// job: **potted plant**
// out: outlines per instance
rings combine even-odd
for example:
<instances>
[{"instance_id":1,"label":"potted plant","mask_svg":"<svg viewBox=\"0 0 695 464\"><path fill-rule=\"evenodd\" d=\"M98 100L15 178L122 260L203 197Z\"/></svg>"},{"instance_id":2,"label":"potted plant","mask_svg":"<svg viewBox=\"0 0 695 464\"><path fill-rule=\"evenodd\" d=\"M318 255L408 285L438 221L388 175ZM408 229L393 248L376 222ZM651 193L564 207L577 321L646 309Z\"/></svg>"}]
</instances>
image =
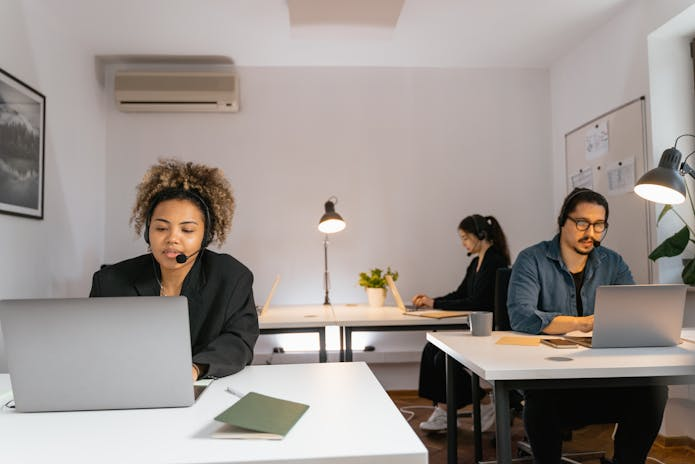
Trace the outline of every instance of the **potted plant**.
<instances>
[{"instance_id":1,"label":"potted plant","mask_svg":"<svg viewBox=\"0 0 695 464\"><path fill-rule=\"evenodd\" d=\"M370 307L382 307L384 304L386 296L386 287L387 285L386 276L390 275L395 282L398 277L398 272L392 271L389 266L384 274L381 269L377 268L372 269L367 273L363 272L359 274L359 285L365 287Z\"/></svg>"},{"instance_id":2,"label":"potted plant","mask_svg":"<svg viewBox=\"0 0 695 464\"><path fill-rule=\"evenodd\" d=\"M657 220L657 225L665 215L670 211L674 213L684 225L681 229L671 236L667 238L649 254L649 258L653 261L663 257L672 257L680 255L691 241L695 244L695 240L691 236L695 234L692 228L690 228L685 220L672 206L667 204L661 211ZM683 260L685 264L681 276L684 283L690 285L695 285L695 260ZM691 207L695 214L695 207L689 192L688 193Z\"/></svg>"}]
</instances>

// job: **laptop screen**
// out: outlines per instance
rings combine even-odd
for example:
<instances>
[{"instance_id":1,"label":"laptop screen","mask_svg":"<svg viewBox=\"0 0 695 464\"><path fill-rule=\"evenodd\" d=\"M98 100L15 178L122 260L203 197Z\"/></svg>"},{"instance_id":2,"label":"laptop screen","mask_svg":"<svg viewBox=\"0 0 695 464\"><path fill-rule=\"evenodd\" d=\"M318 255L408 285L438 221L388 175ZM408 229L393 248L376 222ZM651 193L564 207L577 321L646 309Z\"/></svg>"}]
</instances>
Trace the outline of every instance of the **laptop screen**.
<instances>
[{"instance_id":1,"label":"laptop screen","mask_svg":"<svg viewBox=\"0 0 695 464\"><path fill-rule=\"evenodd\" d=\"M0 301L0 321L4 335L10 376L17 411L57 411L148 408L187 406L193 403L192 364L187 299L183 297L123 297L119 298L99 298L12 300Z\"/></svg>"}]
</instances>

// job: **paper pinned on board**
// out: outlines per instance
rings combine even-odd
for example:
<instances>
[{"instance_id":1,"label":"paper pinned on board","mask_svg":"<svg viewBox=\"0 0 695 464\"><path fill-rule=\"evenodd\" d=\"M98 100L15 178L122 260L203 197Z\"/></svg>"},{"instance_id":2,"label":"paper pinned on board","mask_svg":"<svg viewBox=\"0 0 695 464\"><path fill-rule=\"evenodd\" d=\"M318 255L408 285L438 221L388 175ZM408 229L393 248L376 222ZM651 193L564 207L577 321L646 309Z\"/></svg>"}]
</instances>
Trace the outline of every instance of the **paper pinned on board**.
<instances>
[{"instance_id":1,"label":"paper pinned on board","mask_svg":"<svg viewBox=\"0 0 695 464\"><path fill-rule=\"evenodd\" d=\"M587 161L595 160L607 154L609 150L609 138L608 123L606 119L604 121L593 124L585 133L585 157Z\"/></svg>"},{"instance_id":2,"label":"paper pinned on board","mask_svg":"<svg viewBox=\"0 0 695 464\"><path fill-rule=\"evenodd\" d=\"M630 157L619 161L607 164L606 169L606 173L608 181L608 195L620 195L626 193L632 192L635 182L635 157Z\"/></svg>"},{"instance_id":3,"label":"paper pinned on board","mask_svg":"<svg viewBox=\"0 0 695 464\"><path fill-rule=\"evenodd\" d=\"M593 189L593 170L591 167L587 167L581 169L577 172L571 175L570 178L572 188L584 188Z\"/></svg>"}]
</instances>

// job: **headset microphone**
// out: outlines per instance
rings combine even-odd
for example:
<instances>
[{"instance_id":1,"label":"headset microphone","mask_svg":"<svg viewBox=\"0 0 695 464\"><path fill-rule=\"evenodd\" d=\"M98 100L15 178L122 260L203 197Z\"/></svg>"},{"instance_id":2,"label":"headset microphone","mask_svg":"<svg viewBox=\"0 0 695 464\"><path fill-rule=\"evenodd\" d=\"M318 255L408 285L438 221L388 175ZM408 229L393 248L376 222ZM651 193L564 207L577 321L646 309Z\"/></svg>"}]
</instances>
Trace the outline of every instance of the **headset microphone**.
<instances>
[{"instance_id":1,"label":"headset microphone","mask_svg":"<svg viewBox=\"0 0 695 464\"><path fill-rule=\"evenodd\" d=\"M198 249L197 251L187 256L185 254L181 253L176 256L176 262L180 264L184 264L189 258L195 255L200 252L201 249Z\"/></svg>"},{"instance_id":2,"label":"headset microphone","mask_svg":"<svg viewBox=\"0 0 695 464\"><path fill-rule=\"evenodd\" d=\"M473 253L471 252L467 252L467 256L469 257L473 255Z\"/></svg>"},{"instance_id":3,"label":"headset microphone","mask_svg":"<svg viewBox=\"0 0 695 464\"><path fill-rule=\"evenodd\" d=\"M600 247L601 243L601 241L595 240L593 240L593 244L595 248L596 248Z\"/></svg>"}]
</instances>

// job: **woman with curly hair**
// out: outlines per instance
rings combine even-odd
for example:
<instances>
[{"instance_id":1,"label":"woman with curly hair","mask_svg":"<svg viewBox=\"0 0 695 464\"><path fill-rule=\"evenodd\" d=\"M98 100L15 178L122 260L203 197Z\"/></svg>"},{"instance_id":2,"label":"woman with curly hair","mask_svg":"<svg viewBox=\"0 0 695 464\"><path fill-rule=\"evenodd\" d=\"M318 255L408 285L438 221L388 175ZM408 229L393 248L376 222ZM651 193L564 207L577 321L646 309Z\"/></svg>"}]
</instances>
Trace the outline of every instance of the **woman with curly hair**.
<instances>
[{"instance_id":1,"label":"woman with curly hair","mask_svg":"<svg viewBox=\"0 0 695 464\"><path fill-rule=\"evenodd\" d=\"M251 362L254 348L259 332L258 320L252 293L253 276L249 269L230 255L215 253L205 248L213 241L222 246L230 228L235 205L231 187L220 169L168 158L149 168L137 188L137 196L130 220L138 234L142 233L149 249L149 253L105 267L94 274L90 297L130 296L184 296L188 297L191 341L193 358L192 378L221 377L240 371Z\"/></svg>"}]
</instances>

